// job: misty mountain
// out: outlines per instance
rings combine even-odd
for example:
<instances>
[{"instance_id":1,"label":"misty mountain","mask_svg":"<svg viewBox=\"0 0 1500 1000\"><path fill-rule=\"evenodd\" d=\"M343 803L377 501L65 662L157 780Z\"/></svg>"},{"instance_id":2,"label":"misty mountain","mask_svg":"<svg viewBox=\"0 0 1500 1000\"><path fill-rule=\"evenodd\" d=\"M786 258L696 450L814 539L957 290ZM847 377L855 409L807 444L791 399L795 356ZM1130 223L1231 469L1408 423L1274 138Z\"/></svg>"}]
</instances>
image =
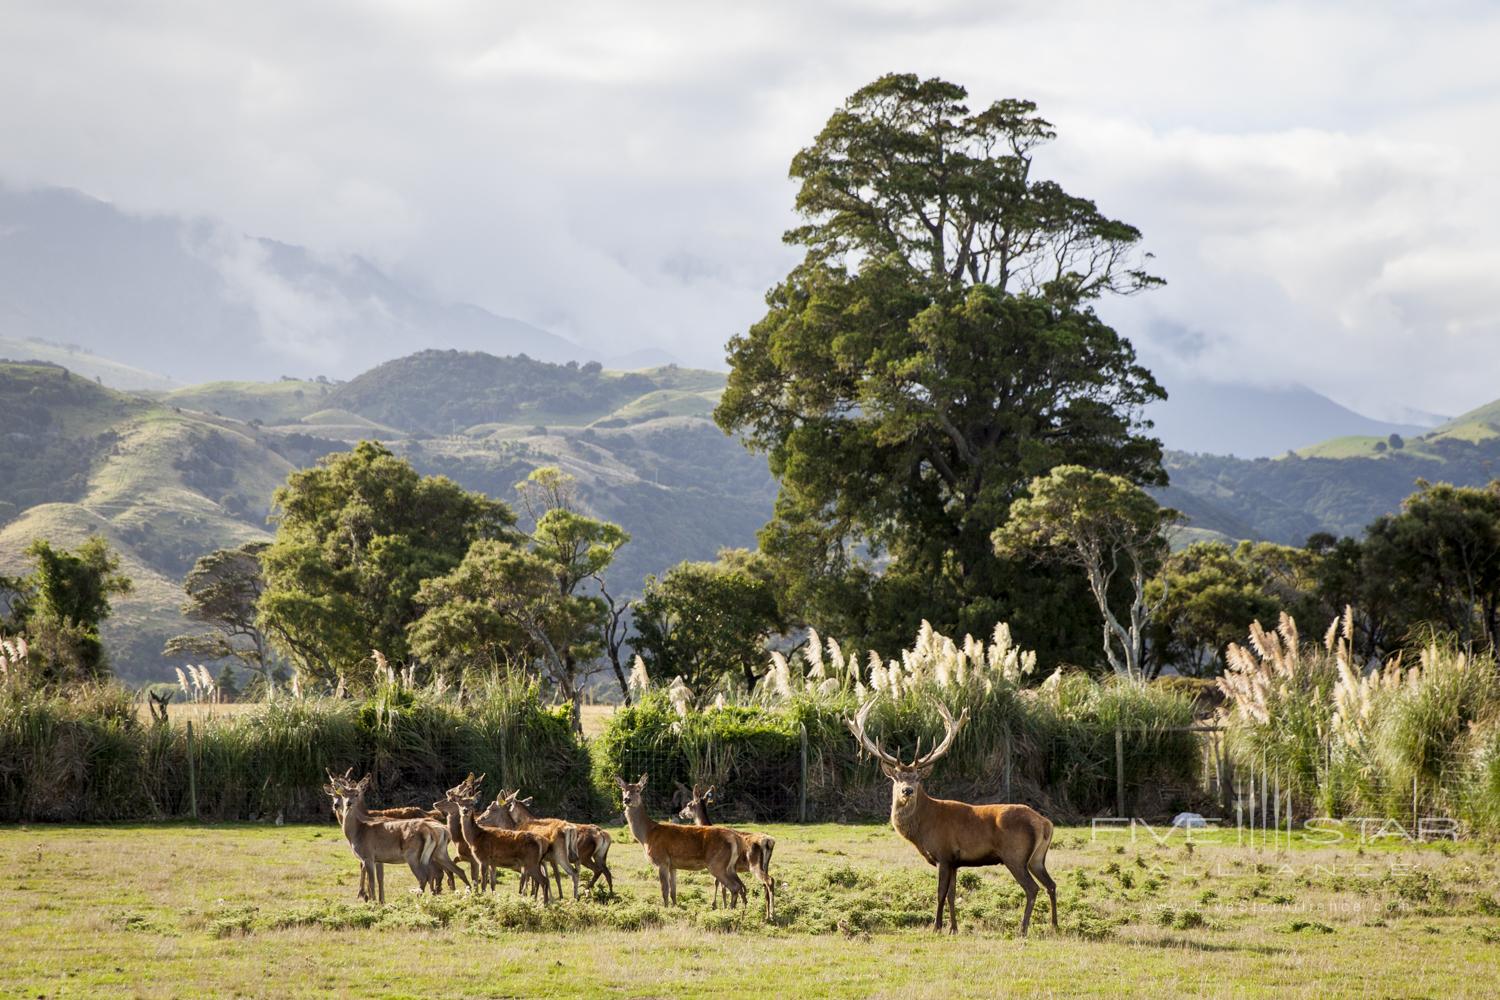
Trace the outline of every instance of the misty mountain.
<instances>
[{"instance_id":1,"label":"misty mountain","mask_svg":"<svg viewBox=\"0 0 1500 1000\"><path fill-rule=\"evenodd\" d=\"M1383 438L1393 433L1413 437L1427 430L1424 426L1383 422L1361 415L1306 387L1267 388L1214 382L1189 376L1157 375L1169 395L1168 401L1147 407L1146 416L1156 424L1153 432L1169 450L1247 458L1274 457L1334 438L1354 436Z\"/></svg>"},{"instance_id":2,"label":"misty mountain","mask_svg":"<svg viewBox=\"0 0 1500 1000\"><path fill-rule=\"evenodd\" d=\"M379 363L427 347L460 348L555 361L588 361L587 350L537 327L466 304L442 302L399 281L361 257L325 258L301 247L235 233L212 221L129 214L80 193L55 189L21 192L0 187L0 339L36 339L87 351L182 383L227 378L273 379L282 375L348 378Z\"/></svg>"}]
</instances>

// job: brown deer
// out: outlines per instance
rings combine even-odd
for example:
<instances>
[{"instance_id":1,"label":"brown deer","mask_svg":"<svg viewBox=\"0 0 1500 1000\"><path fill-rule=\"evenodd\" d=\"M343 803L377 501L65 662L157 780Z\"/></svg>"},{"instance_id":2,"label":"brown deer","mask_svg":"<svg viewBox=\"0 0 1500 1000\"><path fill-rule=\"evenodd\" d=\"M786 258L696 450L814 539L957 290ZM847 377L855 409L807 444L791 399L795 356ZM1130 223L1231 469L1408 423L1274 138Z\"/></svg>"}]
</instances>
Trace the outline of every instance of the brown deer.
<instances>
[{"instance_id":1,"label":"brown deer","mask_svg":"<svg viewBox=\"0 0 1500 1000\"><path fill-rule=\"evenodd\" d=\"M336 808L344 834L361 866L360 899L378 898L379 903L384 904L383 866L385 862L406 861L422 888L440 880L432 863L440 845L446 841L446 829L427 819L376 819L371 817L363 801L372 776L368 775L349 786L334 778L324 789L336 800Z\"/></svg>"},{"instance_id":2,"label":"brown deer","mask_svg":"<svg viewBox=\"0 0 1500 1000\"><path fill-rule=\"evenodd\" d=\"M601 875L606 879L609 895L613 895L612 873L607 864L607 856L612 844L612 835L595 824L573 824L577 832L576 839L577 863L594 873L584 888L584 892L591 892ZM532 798L520 799L518 791L504 802L514 823L521 829L541 820L530 809Z\"/></svg>"},{"instance_id":3,"label":"brown deer","mask_svg":"<svg viewBox=\"0 0 1500 1000\"><path fill-rule=\"evenodd\" d=\"M494 872L499 868L510 868L521 872L524 881L530 880L533 898L540 887L544 904L550 903L550 885L541 867L542 859L552 846L546 837L537 833L499 829L477 823L473 809L476 799L470 796L446 800L456 804L459 816L460 828L471 853L481 864L480 885L494 886Z\"/></svg>"},{"instance_id":4,"label":"brown deer","mask_svg":"<svg viewBox=\"0 0 1500 1000\"><path fill-rule=\"evenodd\" d=\"M677 905L676 874L678 870L707 870L727 894L730 908L747 895L744 884L736 874L741 842L736 834L724 828L709 826L686 826L652 821L645 813L644 790L647 784L647 774L643 773L637 782L629 783L617 776L628 826L632 834L643 846L648 861L657 868L664 905ZM717 895L712 906L717 907Z\"/></svg>"},{"instance_id":5,"label":"brown deer","mask_svg":"<svg viewBox=\"0 0 1500 1000\"><path fill-rule=\"evenodd\" d=\"M480 876L481 864L473 854L463 835L459 810L452 800L458 797L476 796L486 775L475 776L471 771L464 780L445 793L445 798L434 803L433 814L440 821L445 823L459 860L469 864L472 877L477 882Z\"/></svg>"},{"instance_id":6,"label":"brown deer","mask_svg":"<svg viewBox=\"0 0 1500 1000\"><path fill-rule=\"evenodd\" d=\"M942 931L944 902L948 903L950 931L956 933L956 885L958 868L1003 864L1027 894L1020 934L1026 936L1040 882L1049 893L1052 928L1058 927L1056 885L1044 866L1053 833L1053 823L1028 806L1013 804L977 805L929 797L922 786L936 764L949 750L969 715L965 709L956 723L945 705L937 703L947 731L941 742L926 755L920 755L920 739L914 760L905 764L867 736L866 723L875 699L866 702L847 724L862 747L879 761L882 771L893 782L891 817L893 828L912 844L928 863L939 869L935 930Z\"/></svg>"},{"instance_id":7,"label":"brown deer","mask_svg":"<svg viewBox=\"0 0 1500 1000\"><path fill-rule=\"evenodd\" d=\"M491 805L479 818L481 823L504 829L516 829L540 834L547 838L552 845L547 857L558 886L558 896L563 896L561 876L565 874L571 879L574 899L579 897L579 877L575 866L578 860L578 829L576 825L560 819L540 818L525 822L518 821L509 806L518 798L518 791L502 791ZM524 890L525 877L521 882Z\"/></svg>"},{"instance_id":8,"label":"brown deer","mask_svg":"<svg viewBox=\"0 0 1500 1000\"><path fill-rule=\"evenodd\" d=\"M774 882L769 875L769 865L775 846L775 839L765 834L732 830L741 839L740 854L735 871L754 874L763 886L765 901L765 916L768 921L772 918L774 907ZM699 826L713 826L708 807L716 803L716 787L711 785L706 789L696 783L692 790L692 796L678 814L679 819L689 820ZM720 888L716 882L715 895L719 893Z\"/></svg>"},{"instance_id":9,"label":"brown deer","mask_svg":"<svg viewBox=\"0 0 1500 1000\"><path fill-rule=\"evenodd\" d=\"M467 887L472 888L469 878L448 858L447 847L450 842L456 845L461 858L468 849L461 839L454 840L455 824L446 823L446 817L438 810L427 810L414 806L367 809L370 819L418 819L436 822L447 825L448 833L434 857L432 864L437 870L431 888L434 893L441 893L441 876L446 874L449 889L457 888L455 878L463 881ZM351 778L353 769L349 768L341 778L334 776L330 771L326 771L331 786L325 786L325 792L336 786L351 787L354 783ZM333 807L336 820L343 826L343 797L333 796ZM383 878L383 864L377 863L377 874ZM461 788L470 781L475 780L472 771ZM428 883L419 877L419 882L425 887Z\"/></svg>"}]
</instances>

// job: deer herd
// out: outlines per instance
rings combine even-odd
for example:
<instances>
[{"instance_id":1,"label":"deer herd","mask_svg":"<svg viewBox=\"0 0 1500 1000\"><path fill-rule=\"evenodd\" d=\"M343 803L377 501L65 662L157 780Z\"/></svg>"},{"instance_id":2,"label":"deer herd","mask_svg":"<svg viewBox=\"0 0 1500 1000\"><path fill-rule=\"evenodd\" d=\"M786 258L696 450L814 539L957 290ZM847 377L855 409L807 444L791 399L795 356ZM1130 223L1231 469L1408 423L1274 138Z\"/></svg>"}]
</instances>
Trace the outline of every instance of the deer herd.
<instances>
[{"instance_id":1,"label":"deer herd","mask_svg":"<svg viewBox=\"0 0 1500 1000\"><path fill-rule=\"evenodd\" d=\"M462 881L470 892L494 891L499 868L519 873L518 891L550 904L553 895L547 867L561 900L564 876L571 881L573 899L580 897L580 867L592 873L581 892L591 892L601 876L611 896L615 884L608 863L612 835L597 825L537 816L519 790L503 791L483 809L478 808L483 777L471 773L429 808L417 806L370 809L364 800L373 776L354 781L352 768L341 777L329 772L325 792L361 871L358 898L384 903L384 863L406 862L422 891L438 894ZM1028 806L1013 804L976 805L928 796L922 785L967 722L967 710L955 721L945 705L937 704L946 729L943 739L925 755L918 749L909 763L888 752L865 731L873 700L865 703L847 724L861 748L875 758L892 783L891 824L938 873L935 929L942 932L947 904L949 932L956 932L957 873L959 868L1003 865L1026 894L1020 934L1026 936L1039 888L1048 893L1052 927L1058 928L1056 886L1045 865L1053 833L1053 823ZM773 919L776 889L769 868L776 841L768 835L715 825L708 810L717 804L717 787L698 785L676 818L689 823L656 822L646 814L647 773L633 783L617 777L627 827L657 872L663 906L677 905L677 871L707 871L715 883L712 906L748 904L748 891L740 873L751 875L763 888L765 920Z\"/></svg>"}]
</instances>

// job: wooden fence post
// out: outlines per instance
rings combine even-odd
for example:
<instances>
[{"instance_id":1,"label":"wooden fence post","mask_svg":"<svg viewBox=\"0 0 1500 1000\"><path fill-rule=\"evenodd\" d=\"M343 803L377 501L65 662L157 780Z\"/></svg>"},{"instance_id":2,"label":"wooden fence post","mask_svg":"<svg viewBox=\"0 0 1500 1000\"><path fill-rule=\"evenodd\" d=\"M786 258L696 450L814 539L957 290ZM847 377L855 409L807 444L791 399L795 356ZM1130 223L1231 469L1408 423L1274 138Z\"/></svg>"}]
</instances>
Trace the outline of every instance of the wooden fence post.
<instances>
[{"instance_id":1,"label":"wooden fence post","mask_svg":"<svg viewBox=\"0 0 1500 1000\"><path fill-rule=\"evenodd\" d=\"M190 813L193 820L197 821L199 817L196 789L196 775L195 756L194 733L192 720L188 720L186 724L186 744L190 807Z\"/></svg>"},{"instance_id":2,"label":"wooden fence post","mask_svg":"<svg viewBox=\"0 0 1500 1000\"><path fill-rule=\"evenodd\" d=\"M807 795L808 773L808 737L805 723L799 725L800 731L800 784L799 807L799 820L802 824L807 822Z\"/></svg>"},{"instance_id":3,"label":"wooden fence post","mask_svg":"<svg viewBox=\"0 0 1500 1000\"><path fill-rule=\"evenodd\" d=\"M1115 738L1115 751L1117 796L1117 816L1125 819L1126 809L1124 755L1122 730L1117 727L1114 734Z\"/></svg>"}]
</instances>

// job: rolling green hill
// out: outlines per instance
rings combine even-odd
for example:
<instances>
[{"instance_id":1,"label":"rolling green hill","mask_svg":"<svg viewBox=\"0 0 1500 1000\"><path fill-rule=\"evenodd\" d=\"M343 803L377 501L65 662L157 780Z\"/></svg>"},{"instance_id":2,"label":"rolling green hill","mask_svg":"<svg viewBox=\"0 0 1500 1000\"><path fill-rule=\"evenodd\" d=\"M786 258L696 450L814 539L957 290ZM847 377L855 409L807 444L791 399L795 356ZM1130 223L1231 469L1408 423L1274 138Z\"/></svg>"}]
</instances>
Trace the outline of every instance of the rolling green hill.
<instances>
[{"instance_id":1,"label":"rolling green hill","mask_svg":"<svg viewBox=\"0 0 1500 1000\"><path fill-rule=\"evenodd\" d=\"M132 680L157 679L170 670L159 654L166 638L182 630L180 580L196 558L214 548L265 537L271 494L290 471L363 438L381 439L425 473L440 473L509 502L516 482L539 465L558 465L579 479L581 497L594 514L619 522L632 536L610 574L619 592L638 592L644 577L682 560L711 558L723 546L750 545L770 514L776 490L763 456L749 453L712 423L710 413L724 386L723 374L671 366L628 372L436 349L388 362L350 381L221 382L134 394L111 389L52 364L0 364L0 573L17 571L29 540L42 536L71 547L95 532L111 540L137 585L104 632L119 673ZM1392 446L1387 438L1339 438L1278 459L1251 459L1169 452L1170 483L1158 496L1190 517L1181 540L1254 538L1301 544L1314 531L1355 534L1378 515L1395 510L1419 477L1477 485L1500 475L1500 402Z\"/></svg>"},{"instance_id":2,"label":"rolling green hill","mask_svg":"<svg viewBox=\"0 0 1500 1000\"><path fill-rule=\"evenodd\" d=\"M159 679L171 670L159 654L165 639L183 630L180 581L198 555L266 535L271 494L290 471L362 438L380 438L424 472L446 474L466 486L511 501L515 483L539 465L558 465L578 477L582 499L598 515L617 521L633 535L610 575L621 592L638 590L644 577L684 559L710 558L724 545L749 545L769 514L775 490L763 457L749 454L707 419L725 379L722 374L671 367L628 373L453 351L428 351L381 366L345 384L320 381L220 382L136 395L112 390L54 365L0 365L0 466L11 472L0 480L0 573L21 570L25 545L40 536L69 547L100 533L118 550L137 590L121 601L103 633L118 673L131 680Z\"/></svg>"}]
</instances>

